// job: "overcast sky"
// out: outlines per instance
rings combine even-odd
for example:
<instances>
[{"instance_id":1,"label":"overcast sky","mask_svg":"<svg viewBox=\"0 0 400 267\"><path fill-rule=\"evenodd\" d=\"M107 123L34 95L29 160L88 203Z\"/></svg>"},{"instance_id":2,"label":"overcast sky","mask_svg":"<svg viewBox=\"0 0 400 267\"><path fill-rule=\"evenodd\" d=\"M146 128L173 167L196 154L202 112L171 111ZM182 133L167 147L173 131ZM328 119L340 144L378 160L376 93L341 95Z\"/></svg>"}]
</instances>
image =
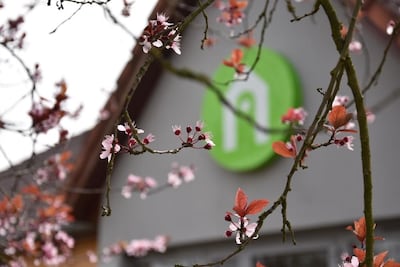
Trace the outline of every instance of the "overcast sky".
<instances>
[{"instance_id":1,"label":"overcast sky","mask_svg":"<svg viewBox=\"0 0 400 267\"><path fill-rule=\"evenodd\" d=\"M43 79L37 88L40 94L51 99L56 91L54 84L62 79L67 82L69 99L67 107L73 110L83 103L84 107L78 121L62 121L62 125L74 135L78 134L93 127L99 116L99 111L103 106L109 95L115 88L116 80L126 63L130 58L134 42L131 37L107 17L101 7L94 5L85 5L69 20L60 26L55 33L50 34L57 26L69 17L80 7L75 4L65 3L65 10L59 10L54 6L47 6L45 1L40 1L40 5L25 17L24 29L28 35L25 41L26 48L19 55L29 67L39 62L42 70ZM11 105L31 88L30 84L24 71L16 61L11 58L6 50L0 47L0 88L2 95L0 99L0 114L4 113ZM136 0L132 6L130 18L120 17L123 0L112 0L109 5L112 11L131 32L138 36L147 23L147 17L154 7L157 0ZM16 163L31 153L31 141L13 133L0 130L0 145L12 161ZM0 10L0 26L8 18L15 18L26 10L23 5L32 1L3 0L5 8ZM27 112L31 106L28 100L6 114L3 119L7 119L25 126L30 125L30 121ZM54 133L39 140L39 144L45 144L57 140L58 136ZM0 153L0 170L8 167L6 159ZM42 151L44 146L39 146Z\"/></svg>"}]
</instances>

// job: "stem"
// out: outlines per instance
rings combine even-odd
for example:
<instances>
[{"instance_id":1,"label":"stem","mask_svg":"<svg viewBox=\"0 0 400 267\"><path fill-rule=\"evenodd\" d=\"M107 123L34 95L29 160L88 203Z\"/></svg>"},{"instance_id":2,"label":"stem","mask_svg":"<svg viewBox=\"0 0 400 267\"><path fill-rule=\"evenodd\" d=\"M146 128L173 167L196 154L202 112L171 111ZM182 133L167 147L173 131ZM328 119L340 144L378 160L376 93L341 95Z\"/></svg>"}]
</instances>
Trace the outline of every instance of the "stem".
<instances>
[{"instance_id":1,"label":"stem","mask_svg":"<svg viewBox=\"0 0 400 267\"><path fill-rule=\"evenodd\" d=\"M373 209L372 207L373 191L371 167L371 157L369 141L369 135L364 103L360 88L358 82L355 70L350 58L348 57L345 62L345 67L348 78L348 84L352 91L357 111L357 118L359 125L361 148L361 154L363 175L364 197L364 212L366 223L366 252L365 263L367 267L373 267L374 227Z\"/></svg>"},{"instance_id":2,"label":"stem","mask_svg":"<svg viewBox=\"0 0 400 267\"><path fill-rule=\"evenodd\" d=\"M352 18L350 23L349 30L344 43L340 41L340 22L329 0L320 0L322 6L329 20L333 39L336 45L337 50L340 54L340 57L344 59L345 68L348 79L348 84L352 91L356 107L360 133L359 133L361 144L361 155L363 176L364 198L364 213L366 221L366 252L364 264L368 267L373 267L374 225L372 202L372 185L371 162L371 157L369 141L369 136L365 108L362 93L358 81L357 75L353 64L351 58L348 53L348 44L355 26L357 16L362 6L362 0L357 0L354 7Z\"/></svg>"}]
</instances>

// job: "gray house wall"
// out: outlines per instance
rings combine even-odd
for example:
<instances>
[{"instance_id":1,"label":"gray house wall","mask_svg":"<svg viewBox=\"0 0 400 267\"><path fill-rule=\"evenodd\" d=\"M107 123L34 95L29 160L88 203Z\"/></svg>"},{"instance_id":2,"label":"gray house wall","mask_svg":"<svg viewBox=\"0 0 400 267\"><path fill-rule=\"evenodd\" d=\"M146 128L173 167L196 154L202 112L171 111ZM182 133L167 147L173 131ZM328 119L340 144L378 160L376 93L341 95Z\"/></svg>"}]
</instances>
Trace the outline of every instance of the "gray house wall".
<instances>
[{"instance_id":1,"label":"gray house wall","mask_svg":"<svg viewBox=\"0 0 400 267\"><path fill-rule=\"evenodd\" d=\"M281 194L292 160L277 158L270 164L258 170L245 173L235 173L222 169L212 160L207 151L188 149L176 155L154 155L148 154L137 156L119 155L112 182L114 190L111 196L112 216L100 219L100 248L122 239L152 238L159 234L170 235L172 247L176 247L225 241L224 233L228 224L223 220L225 212L231 210L236 190L239 186L248 194L250 199L266 198L273 201ZM362 177L359 144L356 140L354 151L332 147L312 152L307 159L308 169L296 172L288 200L288 217L296 231L309 231L315 229L341 229L362 215ZM330 78L329 72L337 63L337 56L331 40L327 20L321 12L310 19L290 24L291 15L286 11L285 2L280 0L272 22L266 33L264 45L286 56L294 66L301 80L305 108L311 115L315 112L322 97L315 88L326 88ZM202 99L206 90L202 85L186 80L182 80L168 73L163 73L155 92L140 118L136 118L138 127L154 134L157 138L151 147L163 149L178 146L179 142L171 130L171 125L193 125L200 117ZM400 183L398 171L400 145L398 141L400 101L397 99L377 114L376 121L370 126L374 187L374 212L377 220L400 219ZM200 42L203 36L204 21L201 17L183 34L182 56L173 56L174 65L193 69L211 76L223 59L228 57L235 43L220 41L215 46L204 51L200 49ZM196 180L177 189L167 189L142 201L137 194L130 199L121 198L120 190L129 174L154 177L161 184L166 181L168 172L173 161L184 165L196 164ZM398 67L400 58L398 48L391 48L386 65L378 85L369 92L366 98L367 103L372 106L377 103L399 87ZM371 72L377 67L388 38L364 22L362 30L370 58ZM262 233L273 236L280 232L281 216L278 209L264 224ZM353 57L361 81L365 81L365 56L361 54ZM252 22L265 1L254 1L254 7L249 16ZM211 8L208 12L211 21L219 13ZM344 81L340 94L351 94ZM299 15L308 9L298 8ZM220 24L218 30L228 32ZM309 4L303 5L311 9Z\"/></svg>"}]
</instances>

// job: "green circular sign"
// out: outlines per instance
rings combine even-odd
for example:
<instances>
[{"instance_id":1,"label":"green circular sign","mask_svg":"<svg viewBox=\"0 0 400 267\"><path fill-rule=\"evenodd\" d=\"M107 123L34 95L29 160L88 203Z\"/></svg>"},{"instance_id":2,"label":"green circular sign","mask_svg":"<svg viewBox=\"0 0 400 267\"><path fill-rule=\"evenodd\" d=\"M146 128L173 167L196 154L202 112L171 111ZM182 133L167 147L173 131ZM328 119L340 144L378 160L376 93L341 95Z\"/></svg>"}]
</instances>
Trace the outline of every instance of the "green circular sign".
<instances>
[{"instance_id":1,"label":"green circular sign","mask_svg":"<svg viewBox=\"0 0 400 267\"><path fill-rule=\"evenodd\" d=\"M291 107L298 107L302 101L298 77L293 68L286 58L270 49L262 48L258 63L246 82L240 81L231 83L227 83L234 78L235 72L233 68L222 65L218 68L214 76L214 80L224 85L218 86L228 101L236 108L249 115L260 125L273 129L285 129L280 117ZM212 132L214 141L216 145L210 152L213 159L224 168L234 171L249 171L260 167L268 162L275 155L272 149L272 142L287 138L284 132L266 134L241 118L236 117L230 109L220 102L212 90L207 90L204 97L202 107L202 118L205 122L208 130ZM257 48L252 48L244 51L242 62L249 68L257 57Z\"/></svg>"}]
</instances>

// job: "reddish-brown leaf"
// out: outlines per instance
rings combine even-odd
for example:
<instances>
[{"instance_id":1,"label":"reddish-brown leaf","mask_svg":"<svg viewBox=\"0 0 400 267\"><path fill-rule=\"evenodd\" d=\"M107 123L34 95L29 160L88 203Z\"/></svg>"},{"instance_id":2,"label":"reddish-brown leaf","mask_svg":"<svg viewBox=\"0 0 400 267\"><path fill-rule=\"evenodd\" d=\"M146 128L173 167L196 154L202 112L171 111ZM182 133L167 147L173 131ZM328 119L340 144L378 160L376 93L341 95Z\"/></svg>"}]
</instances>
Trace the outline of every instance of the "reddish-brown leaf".
<instances>
[{"instance_id":1,"label":"reddish-brown leaf","mask_svg":"<svg viewBox=\"0 0 400 267\"><path fill-rule=\"evenodd\" d=\"M248 206L246 210L246 213L249 214L256 214L262 211L267 204L268 206L269 201L265 199L261 199L257 200L253 200Z\"/></svg>"},{"instance_id":2,"label":"reddish-brown leaf","mask_svg":"<svg viewBox=\"0 0 400 267\"><path fill-rule=\"evenodd\" d=\"M354 248L353 251L354 255L358 258L360 262L363 262L365 258L365 254L366 254L365 250L358 248Z\"/></svg>"},{"instance_id":3,"label":"reddish-brown leaf","mask_svg":"<svg viewBox=\"0 0 400 267\"><path fill-rule=\"evenodd\" d=\"M379 254L374 256L374 267L381 267L383 264L384 260L388 253L388 251L384 251L380 253Z\"/></svg>"},{"instance_id":4,"label":"reddish-brown leaf","mask_svg":"<svg viewBox=\"0 0 400 267\"><path fill-rule=\"evenodd\" d=\"M352 118L352 114L347 112L345 107L341 105L336 105L338 106L334 106L328 115L328 120L331 125L336 129L347 124L350 120Z\"/></svg>"},{"instance_id":5,"label":"reddish-brown leaf","mask_svg":"<svg viewBox=\"0 0 400 267\"><path fill-rule=\"evenodd\" d=\"M259 262L257 262L256 265L256 267L266 267L266 266Z\"/></svg>"},{"instance_id":6,"label":"reddish-brown leaf","mask_svg":"<svg viewBox=\"0 0 400 267\"><path fill-rule=\"evenodd\" d=\"M384 267L400 267L400 263L396 262L392 259L389 259L384 265Z\"/></svg>"},{"instance_id":7,"label":"reddish-brown leaf","mask_svg":"<svg viewBox=\"0 0 400 267\"><path fill-rule=\"evenodd\" d=\"M289 158L293 158L296 156L296 152L293 150L289 150L286 145L287 144L282 141L275 141L274 143L273 141L272 147L275 153L283 157Z\"/></svg>"},{"instance_id":8,"label":"reddish-brown leaf","mask_svg":"<svg viewBox=\"0 0 400 267\"><path fill-rule=\"evenodd\" d=\"M234 211L240 216L245 216L246 209L247 203L247 196L241 188L238 188L235 198L235 204L233 208Z\"/></svg>"}]
</instances>

